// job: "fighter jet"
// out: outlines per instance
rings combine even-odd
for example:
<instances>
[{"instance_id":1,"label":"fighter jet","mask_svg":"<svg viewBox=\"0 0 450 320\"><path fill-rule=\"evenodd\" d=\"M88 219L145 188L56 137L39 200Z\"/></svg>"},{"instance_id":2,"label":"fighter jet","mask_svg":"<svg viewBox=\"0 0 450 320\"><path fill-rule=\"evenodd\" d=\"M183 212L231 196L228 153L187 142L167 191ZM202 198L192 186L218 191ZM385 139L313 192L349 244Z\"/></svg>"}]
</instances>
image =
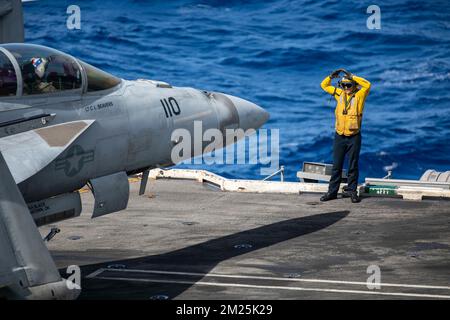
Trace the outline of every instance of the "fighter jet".
<instances>
[{"instance_id":1,"label":"fighter jet","mask_svg":"<svg viewBox=\"0 0 450 320\"><path fill-rule=\"evenodd\" d=\"M44 225L79 216L82 210L79 189L88 184L95 198L93 218L126 209L129 196L129 175L144 172L140 191L144 193L148 169L172 166L171 150L181 141L172 139L172 131L183 127L194 135L194 121L201 121L203 129L215 128L224 132L228 128L257 129L269 119L268 113L255 104L240 98L217 92L211 92L185 87L175 87L165 82L150 80L129 81L121 79L60 51L44 46L20 43L0 43L0 296L22 299L75 299L81 290L61 277L37 228ZM13 1L10 9L0 6L0 40L15 38L21 42L21 33L4 31L12 30L11 23L22 20L9 17L21 10L20 1Z\"/></svg>"}]
</instances>

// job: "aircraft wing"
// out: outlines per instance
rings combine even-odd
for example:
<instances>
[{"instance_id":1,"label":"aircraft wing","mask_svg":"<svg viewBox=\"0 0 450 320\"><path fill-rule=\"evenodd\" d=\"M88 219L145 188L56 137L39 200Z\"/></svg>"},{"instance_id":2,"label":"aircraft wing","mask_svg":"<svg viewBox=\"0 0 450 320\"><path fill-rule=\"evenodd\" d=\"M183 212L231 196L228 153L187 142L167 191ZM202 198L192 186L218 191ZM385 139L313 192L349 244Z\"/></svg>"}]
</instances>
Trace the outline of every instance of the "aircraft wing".
<instances>
[{"instance_id":1,"label":"aircraft wing","mask_svg":"<svg viewBox=\"0 0 450 320\"><path fill-rule=\"evenodd\" d=\"M1 178L0 185L0 296L23 299L72 299L77 297L80 291L79 287L68 286L66 280L62 279L48 250L45 245L22 196L16 184L3 156L0 151L0 174Z\"/></svg>"},{"instance_id":2,"label":"aircraft wing","mask_svg":"<svg viewBox=\"0 0 450 320\"><path fill-rule=\"evenodd\" d=\"M11 172L16 184L18 184L37 173L59 156L74 141L96 121L94 120L81 120L77 121L69 122L27 131L0 138L0 150Z\"/></svg>"},{"instance_id":3,"label":"aircraft wing","mask_svg":"<svg viewBox=\"0 0 450 320\"><path fill-rule=\"evenodd\" d=\"M28 108L32 108L32 106L28 105L21 104L15 103L9 103L0 101L0 112L4 112L8 111L25 109ZM0 119L4 117L2 116L0 116Z\"/></svg>"}]
</instances>

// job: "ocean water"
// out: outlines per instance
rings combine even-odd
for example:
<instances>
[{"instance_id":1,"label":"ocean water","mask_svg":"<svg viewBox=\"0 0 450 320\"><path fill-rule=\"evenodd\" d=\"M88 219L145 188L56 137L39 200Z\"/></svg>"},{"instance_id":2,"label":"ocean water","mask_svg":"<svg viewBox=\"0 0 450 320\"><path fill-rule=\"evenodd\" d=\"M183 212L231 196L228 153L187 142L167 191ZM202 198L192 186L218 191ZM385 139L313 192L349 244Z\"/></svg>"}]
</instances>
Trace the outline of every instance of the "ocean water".
<instances>
[{"instance_id":1,"label":"ocean water","mask_svg":"<svg viewBox=\"0 0 450 320\"><path fill-rule=\"evenodd\" d=\"M375 2L381 8L381 30L369 30L366 26L368 4L358 0L340 1L287 0L267 1L135 1L90 0L50 1L41 0L24 4L26 41L49 46L62 50L125 79L148 78L166 81L176 86L187 86L223 92L242 97L261 105L272 115L264 128L280 130L280 164L285 166L287 179L293 181L303 161L319 161L330 162L334 129L334 102L320 88L320 81L333 70L342 67L371 81L372 89L366 102L362 133L363 139L360 161L361 177L383 177L389 168L394 168L394 177L416 179L427 169L450 170L450 2L400 0ZM259 165L214 165L206 168L226 176L261 179ZM66 29L67 7L75 3L81 8L81 30ZM205 168L201 164L183 167Z\"/></svg>"}]
</instances>

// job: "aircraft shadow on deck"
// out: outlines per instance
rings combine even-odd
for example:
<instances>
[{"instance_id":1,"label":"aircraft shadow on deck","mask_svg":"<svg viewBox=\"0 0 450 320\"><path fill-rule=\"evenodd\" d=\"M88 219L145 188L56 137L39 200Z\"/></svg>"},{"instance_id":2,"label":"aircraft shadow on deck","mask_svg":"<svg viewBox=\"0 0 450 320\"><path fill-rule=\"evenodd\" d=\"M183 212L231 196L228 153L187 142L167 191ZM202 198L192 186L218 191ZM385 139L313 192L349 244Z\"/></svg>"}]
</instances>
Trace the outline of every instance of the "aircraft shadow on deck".
<instances>
[{"instance_id":1,"label":"aircraft shadow on deck","mask_svg":"<svg viewBox=\"0 0 450 320\"><path fill-rule=\"evenodd\" d=\"M264 248L327 228L349 215L349 211L337 211L286 220L233 234L194 245L167 253L131 259L112 261L105 263L83 266L81 273L85 276L101 268L105 268L109 265L125 265L127 269L175 271L190 272L205 274L209 273L217 264L230 258ZM164 295L173 299L188 289L194 284L158 283L82 278L82 291L80 299L148 299L156 295ZM142 275L130 274L121 271L116 277L142 277ZM199 282L204 276L189 276L189 282ZM251 248L235 249L236 244L252 244ZM113 274L109 269L106 273Z\"/></svg>"}]
</instances>

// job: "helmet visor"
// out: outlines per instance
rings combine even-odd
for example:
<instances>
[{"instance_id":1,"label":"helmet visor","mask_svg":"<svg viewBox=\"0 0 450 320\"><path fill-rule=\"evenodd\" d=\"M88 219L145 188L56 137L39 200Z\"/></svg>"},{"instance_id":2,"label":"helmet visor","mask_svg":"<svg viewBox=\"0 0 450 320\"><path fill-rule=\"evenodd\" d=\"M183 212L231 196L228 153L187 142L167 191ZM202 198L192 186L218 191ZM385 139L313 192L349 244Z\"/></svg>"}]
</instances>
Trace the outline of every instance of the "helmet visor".
<instances>
[{"instance_id":1,"label":"helmet visor","mask_svg":"<svg viewBox=\"0 0 450 320\"><path fill-rule=\"evenodd\" d=\"M343 82L345 83L341 83L342 88L345 89L349 89L353 88L354 84L353 82Z\"/></svg>"}]
</instances>

